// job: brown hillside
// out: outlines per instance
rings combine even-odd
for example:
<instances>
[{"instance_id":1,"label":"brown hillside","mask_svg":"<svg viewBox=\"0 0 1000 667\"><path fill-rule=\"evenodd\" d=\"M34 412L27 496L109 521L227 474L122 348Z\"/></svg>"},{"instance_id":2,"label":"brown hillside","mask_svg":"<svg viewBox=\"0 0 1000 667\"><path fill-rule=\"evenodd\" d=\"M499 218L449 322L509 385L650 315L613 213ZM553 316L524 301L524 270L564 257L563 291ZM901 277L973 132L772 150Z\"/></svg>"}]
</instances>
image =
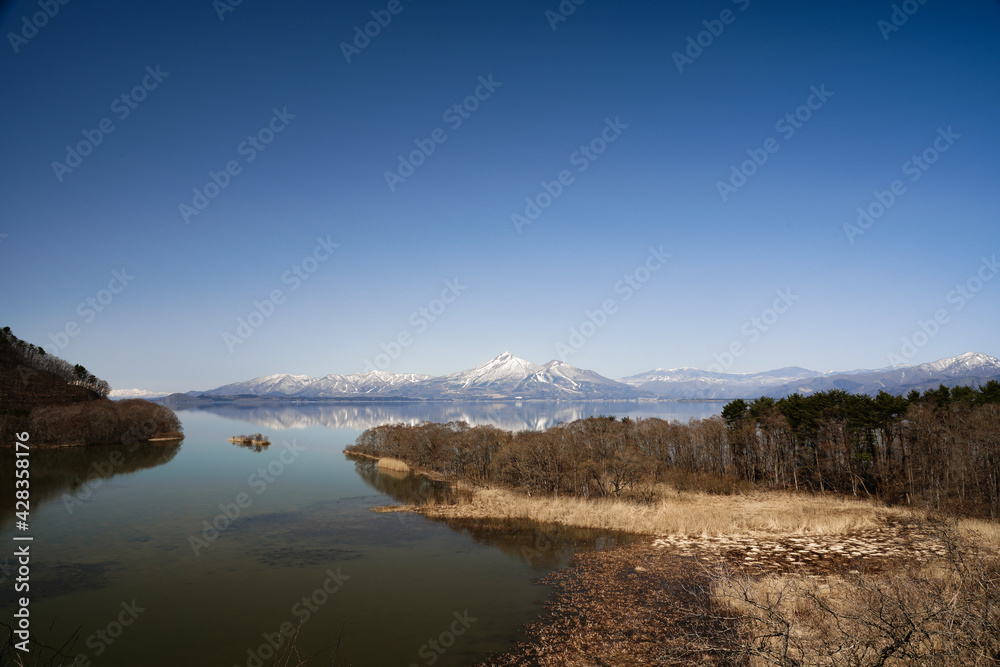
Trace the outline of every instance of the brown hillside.
<instances>
[{"instance_id":1,"label":"brown hillside","mask_svg":"<svg viewBox=\"0 0 1000 667\"><path fill-rule=\"evenodd\" d=\"M96 400L100 397L97 393L85 387L67 383L65 379L49 371L38 370L24 364L19 354L11 348L0 346L0 411L9 410L27 410L39 405L59 405Z\"/></svg>"},{"instance_id":2,"label":"brown hillside","mask_svg":"<svg viewBox=\"0 0 1000 667\"><path fill-rule=\"evenodd\" d=\"M131 443L153 439L182 438L183 429L175 413L165 406L138 399L113 402L106 397L110 390L108 383L96 377L79 364L74 365L14 336L8 326L0 330L0 447L12 447L17 434L29 432L32 445L55 446Z\"/></svg>"}]
</instances>

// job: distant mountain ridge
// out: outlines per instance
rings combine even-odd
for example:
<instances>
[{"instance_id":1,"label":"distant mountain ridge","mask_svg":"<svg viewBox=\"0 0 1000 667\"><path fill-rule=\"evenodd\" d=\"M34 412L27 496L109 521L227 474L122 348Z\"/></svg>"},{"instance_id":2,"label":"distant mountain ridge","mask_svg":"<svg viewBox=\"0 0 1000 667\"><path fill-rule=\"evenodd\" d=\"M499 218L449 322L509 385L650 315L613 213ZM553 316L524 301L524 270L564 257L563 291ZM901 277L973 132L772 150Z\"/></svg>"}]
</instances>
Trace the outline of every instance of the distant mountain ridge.
<instances>
[{"instance_id":1,"label":"distant mountain ridge","mask_svg":"<svg viewBox=\"0 0 1000 667\"><path fill-rule=\"evenodd\" d=\"M553 361L540 366L505 352L493 359L472 369L439 377L417 374L396 374L377 370L349 375L328 375L320 378L298 375L278 374L230 384L203 392L188 392L188 396L220 397L245 395L296 398L341 398L365 396L387 398L432 399L505 399L528 398L566 399L609 398L635 399L644 397L653 398L649 393L559 361Z\"/></svg>"},{"instance_id":2,"label":"distant mountain ridge","mask_svg":"<svg viewBox=\"0 0 1000 667\"><path fill-rule=\"evenodd\" d=\"M1000 380L1000 360L981 353L969 353L920 365L837 372L820 372L794 366L764 372L743 374L713 372L690 368L658 369L616 380L555 360L539 365L506 352L475 368L439 377L419 374L396 374L379 370L348 375L329 374L320 378L303 375L277 374L229 384L206 391L171 395L170 402L231 397L282 399L304 399L511 400L521 399L550 400L728 399L767 396L778 398L795 393L806 395L836 389L859 394L876 394L882 390L896 394L935 388L941 384L980 386L991 380Z\"/></svg>"},{"instance_id":3,"label":"distant mountain ridge","mask_svg":"<svg viewBox=\"0 0 1000 667\"><path fill-rule=\"evenodd\" d=\"M760 373L732 374L690 369L656 370L621 379L622 382L639 389L650 391L662 398L752 398L763 396L778 398L796 393L807 395L818 392L839 389L852 393L874 395L881 391L897 394L936 388L941 384L948 386L967 385L980 386L991 380L1000 380L1000 360L984 354L972 352L916 366L897 366L871 370L859 370L836 372L819 372L796 367L790 367Z\"/></svg>"},{"instance_id":4,"label":"distant mountain ridge","mask_svg":"<svg viewBox=\"0 0 1000 667\"><path fill-rule=\"evenodd\" d=\"M168 392L162 392L139 389L114 389L109 392L108 397L113 400L119 400L133 398L142 398L146 399L159 398L168 395Z\"/></svg>"}]
</instances>

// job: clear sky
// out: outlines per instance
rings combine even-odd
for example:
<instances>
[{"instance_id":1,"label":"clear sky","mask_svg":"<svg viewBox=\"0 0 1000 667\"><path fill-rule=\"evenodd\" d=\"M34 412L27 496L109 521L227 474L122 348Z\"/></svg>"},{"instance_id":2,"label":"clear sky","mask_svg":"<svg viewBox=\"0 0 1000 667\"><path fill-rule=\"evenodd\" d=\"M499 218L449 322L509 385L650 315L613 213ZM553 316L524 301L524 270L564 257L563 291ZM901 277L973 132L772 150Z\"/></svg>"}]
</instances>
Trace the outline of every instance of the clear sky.
<instances>
[{"instance_id":1,"label":"clear sky","mask_svg":"<svg viewBox=\"0 0 1000 667\"><path fill-rule=\"evenodd\" d=\"M121 387L183 392L279 372L320 375L369 369L444 374L472 367L506 350L540 364L555 358L614 377L680 366L747 372L794 365L825 371L884 367L894 360L914 364L975 350L999 357L1000 278L996 279L1000 213L1000 2L984 0L826 3L753 0L689 2L459 2L352 0L341 2L67 2L36 0L0 4L0 171L0 325Z\"/></svg>"}]
</instances>

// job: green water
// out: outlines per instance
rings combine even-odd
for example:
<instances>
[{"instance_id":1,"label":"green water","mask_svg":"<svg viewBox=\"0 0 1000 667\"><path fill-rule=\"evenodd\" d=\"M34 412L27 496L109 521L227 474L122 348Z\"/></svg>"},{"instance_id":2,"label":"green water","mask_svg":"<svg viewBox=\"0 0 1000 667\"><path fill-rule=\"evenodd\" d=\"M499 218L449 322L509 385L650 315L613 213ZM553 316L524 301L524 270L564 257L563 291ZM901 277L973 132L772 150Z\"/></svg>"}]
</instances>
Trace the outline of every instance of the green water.
<instances>
[{"instance_id":1,"label":"green water","mask_svg":"<svg viewBox=\"0 0 1000 667\"><path fill-rule=\"evenodd\" d=\"M275 416L187 411L180 413L187 438L181 443L148 443L133 447L95 447L40 451L31 453L32 508L28 532L14 530L11 451L0 449L0 474L5 478L0 538L5 547L0 563L0 617L9 623L15 610L13 535L31 535L30 614L33 637L53 647L76 635L75 643L66 652L80 665L134 666L217 665L271 665L267 640L285 646L282 630L298 629L297 644L304 656L338 645L336 656L351 665L461 665L508 646L522 624L536 618L548 590L532 580L566 564L574 551L615 545L620 536L523 524L469 523L451 526L410 514L370 512L370 508L444 492L418 480L382 475L370 463L350 461L341 452L369 423L363 415L347 426L328 426L312 407L281 415L302 427L289 427ZM268 434L274 444L259 453L226 442L232 435L260 431ZM393 421L391 414L373 418Z\"/></svg>"}]
</instances>

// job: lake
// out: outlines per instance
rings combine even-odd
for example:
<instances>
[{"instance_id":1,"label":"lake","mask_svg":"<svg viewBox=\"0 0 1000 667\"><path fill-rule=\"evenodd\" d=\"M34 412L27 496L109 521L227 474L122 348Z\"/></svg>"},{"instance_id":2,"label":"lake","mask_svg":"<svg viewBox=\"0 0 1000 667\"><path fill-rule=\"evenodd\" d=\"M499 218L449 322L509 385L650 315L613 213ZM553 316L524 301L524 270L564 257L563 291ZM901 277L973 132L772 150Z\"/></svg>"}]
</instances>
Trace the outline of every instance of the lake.
<instances>
[{"instance_id":1,"label":"lake","mask_svg":"<svg viewBox=\"0 0 1000 667\"><path fill-rule=\"evenodd\" d=\"M547 428L557 423L597 414L686 420L719 414L724 402L649 403L424 403L233 405L179 411L187 438L182 442L32 451L31 458L31 520L29 532L15 531L12 511L5 509L0 525L5 545L16 535L31 535L30 607L33 636L49 645L61 645L77 631L71 654L79 666L271 665L273 645L288 646L284 635L296 628L303 656L338 644L337 657L352 665L461 665L507 647L517 636L519 626L536 618L548 590L532 581L567 563L574 552L629 542L628 536L527 524L453 526L406 513L373 513L370 508L446 491L411 476L379 473L371 463L350 461L342 452L365 429L382 423L461 420L515 430ZM9 620L15 609L13 545L7 547L0 568L0 613ZM233 435L260 431L274 443L260 452L226 442ZM0 474L12 481L13 453L0 449ZM13 482L4 484L4 507L14 507Z\"/></svg>"}]
</instances>

